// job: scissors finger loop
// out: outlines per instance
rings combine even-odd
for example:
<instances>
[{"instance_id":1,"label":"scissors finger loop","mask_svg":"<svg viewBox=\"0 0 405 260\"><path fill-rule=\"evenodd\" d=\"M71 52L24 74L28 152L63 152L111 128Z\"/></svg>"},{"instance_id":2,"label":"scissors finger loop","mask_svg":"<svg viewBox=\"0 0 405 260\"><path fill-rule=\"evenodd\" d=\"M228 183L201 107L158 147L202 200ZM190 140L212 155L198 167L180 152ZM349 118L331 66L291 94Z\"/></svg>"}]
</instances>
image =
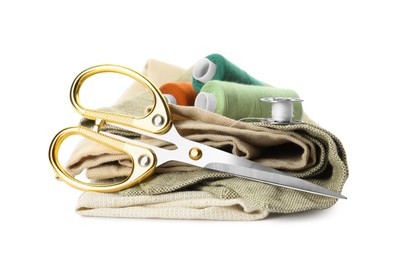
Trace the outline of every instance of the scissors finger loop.
<instances>
[{"instance_id":1,"label":"scissors finger loop","mask_svg":"<svg viewBox=\"0 0 405 260\"><path fill-rule=\"evenodd\" d=\"M171 116L169 108L160 91L145 77L141 74L135 71L125 67L116 65L99 65L87 69L81 72L75 79L72 84L70 95L70 99L72 104L77 111L86 118L95 120L101 118L108 122L125 125L145 130L152 133L165 133L171 128ZM148 113L141 117L137 117L133 116L108 112L106 111L94 110L86 108L81 104L79 95L81 87L86 80L92 76L101 73L105 73L107 72L118 73L133 78L151 92L155 101L149 109Z\"/></svg>"},{"instance_id":2,"label":"scissors finger loop","mask_svg":"<svg viewBox=\"0 0 405 260\"><path fill-rule=\"evenodd\" d=\"M140 182L153 173L157 160L155 153L150 149L116 139L101 133L95 132L87 128L79 126L80 127L69 127L59 132L52 141L49 152L49 160L58 178L75 188L86 191L113 192L127 188ZM97 142L127 154L132 163L132 170L129 176L120 182L108 183L90 183L81 181L75 178L63 167L59 160L58 156L61 145L68 137L74 135L79 135Z\"/></svg>"}]
</instances>

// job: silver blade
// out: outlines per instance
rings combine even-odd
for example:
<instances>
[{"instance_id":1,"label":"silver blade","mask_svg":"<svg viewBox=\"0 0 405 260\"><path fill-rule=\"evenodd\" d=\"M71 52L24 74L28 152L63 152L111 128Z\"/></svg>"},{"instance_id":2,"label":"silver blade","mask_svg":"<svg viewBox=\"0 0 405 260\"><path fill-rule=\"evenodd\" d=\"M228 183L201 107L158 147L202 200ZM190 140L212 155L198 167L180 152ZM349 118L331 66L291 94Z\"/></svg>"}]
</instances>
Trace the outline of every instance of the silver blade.
<instances>
[{"instance_id":1,"label":"silver blade","mask_svg":"<svg viewBox=\"0 0 405 260\"><path fill-rule=\"evenodd\" d=\"M180 136L174 126L166 134L154 134L141 130L119 125L116 126L154 138L167 141L176 145L179 148L175 150L168 150L149 145L144 143L122 137L116 136L115 137L124 141L148 148L154 151L157 157L157 166L169 161L177 161L187 163L193 165L218 171L225 172L244 178L260 182L288 188L339 199L346 199L346 197L340 194L298 178L290 176L283 172L234 155L203 144L188 140ZM200 148L203 154L202 158L198 160L194 160L189 157L189 152L192 147ZM222 162L217 162L219 160Z\"/></svg>"},{"instance_id":2,"label":"silver blade","mask_svg":"<svg viewBox=\"0 0 405 260\"><path fill-rule=\"evenodd\" d=\"M251 168L247 168L230 164L222 163L214 162L216 163L209 163L204 167L217 171L226 172L244 178L265 183L288 188L298 190L315 194L334 198L339 199L347 199L346 197L340 194L330 190L324 188L304 180L283 174L278 173L273 171L273 172L264 171Z\"/></svg>"}]
</instances>

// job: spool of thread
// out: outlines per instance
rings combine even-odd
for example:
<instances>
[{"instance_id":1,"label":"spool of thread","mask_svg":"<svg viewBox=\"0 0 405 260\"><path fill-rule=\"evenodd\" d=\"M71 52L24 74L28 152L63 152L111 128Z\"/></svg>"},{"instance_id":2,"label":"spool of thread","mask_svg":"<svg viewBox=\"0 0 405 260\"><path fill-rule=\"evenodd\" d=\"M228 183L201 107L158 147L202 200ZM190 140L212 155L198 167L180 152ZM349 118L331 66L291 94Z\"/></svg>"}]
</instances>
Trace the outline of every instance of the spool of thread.
<instances>
[{"instance_id":1,"label":"spool of thread","mask_svg":"<svg viewBox=\"0 0 405 260\"><path fill-rule=\"evenodd\" d=\"M296 102L302 102L302 100L298 98L284 97L266 97L261 99L262 102L270 103L272 104L271 109L271 118L267 118L264 120L269 121L275 123L284 124L298 123L302 122L298 120L294 120L294 116L293 105Z\"/></svg>"},{"instance_id":2,"label":"spool of thread","mask_svg":"<svg viewBox=\"0 0 405 260\"><path fill-rule=\"evenodd\" d=\"M283 97L298 98L298 94L292 90L279 88L252 86L236 83L213 80L206 83L197 96L195 100L195 106L209 111L214 112L233 119L238 120L251 117L258 118L270 118L272 114L272 110L267 103L259 101L263 98L270 97ZM293 105L292 111L294 120L300 120L302 116L302 104L296 101ZM278 113L276 107L276 114Z\"/></svg>"},{"instance_id":3,"label":"spool of thread","mask_svg":"<svg viewBox=\"0 0 405 260\"><path fill-rule=\"evenodd\" d=\"M271 118L275 121L282 122L289 122L292 120L293 116L293 110L292 103L286 102L282 102L278 103L273 103L272 108Z\"/></svg>"},{"instance_id":4,"label":"spool of thread","mask_svg":"<svg viewBox=\"0 0 405 260\"><path fill-rule=\"evenodd\" d=\"M164 94L165 98L168 103L175 104L183 106L192 106L194 103L197 94L194 90L191 82L173 82L165 84L159 88L163 95Z\"/></svg>"},{"instance_id":5,"label":"spool of thread","mask_svg":"<svg viewBox=\"0 0 405 260\"><path fill-rule=\"evenodd\" d=\"M197 62L194 67L193 73L193 77L192 82L194 90L199 93L204 84L211 80L219 80L223 81L240 83L248 85L264 86L265 84L259 81L251 76L245 71L241 69L232 63L222 56L218 54L212 54Z\"/></svg>"}]
</instances>

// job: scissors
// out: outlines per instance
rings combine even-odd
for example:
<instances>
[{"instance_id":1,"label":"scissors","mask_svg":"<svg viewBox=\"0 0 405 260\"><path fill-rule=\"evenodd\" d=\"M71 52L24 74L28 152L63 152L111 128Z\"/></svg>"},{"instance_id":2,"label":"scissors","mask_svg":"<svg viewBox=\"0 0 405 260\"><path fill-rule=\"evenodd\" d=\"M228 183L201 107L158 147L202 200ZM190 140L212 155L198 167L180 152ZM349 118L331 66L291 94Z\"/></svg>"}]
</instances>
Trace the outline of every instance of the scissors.
<instances>
[{"instance_id":1,"label":"scissors","mask_svg":"<svg viewBox=\"0 0 405 260\"><path fill-rule=\"evenodd\" d=\"M240 177L268 184L338 199L347 199L343 195L280 171L215 148L183 138L177 131L172 122L170 109L161 92L145 77L139 73L128 68L116 65L101 65L87 68L77 76L72 84L70 95L71 102L75 109L84 117L95 121L95 126L91 128L80 126L68 127L59 132L52 140L49 151L49 160L58 178L73 187L84 191L107 192L116 192L140 183L153 173L155 168L169 161L177 161L204 168L227 173ZM58 155L62 142L71 135L79 135L118 150L128 155L132 162L132 170L130 175L125 179L115 183L89 183L76 179L67 172L59 161ZM84 108L80 103L79 94L81 87L85 81L93 75L106 72L117 73L131 77L148 89L153 95L155 101L145 116L138 117ZM111 125L143 135L169 142L177 146L177 150L169 150L150 145L140 141L127 138L102 131L102 127L106 124Z\"/></svg>"}]
</instances>

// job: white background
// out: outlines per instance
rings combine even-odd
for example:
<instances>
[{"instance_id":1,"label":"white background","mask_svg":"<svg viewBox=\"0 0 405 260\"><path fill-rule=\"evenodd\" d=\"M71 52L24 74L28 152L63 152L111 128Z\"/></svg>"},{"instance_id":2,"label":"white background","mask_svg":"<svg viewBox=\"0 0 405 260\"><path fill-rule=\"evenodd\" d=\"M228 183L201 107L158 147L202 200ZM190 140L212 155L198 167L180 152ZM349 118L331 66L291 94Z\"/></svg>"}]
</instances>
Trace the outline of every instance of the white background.
<instances>
[{"instance_id":1,"label":"white background","mask_svg":"<svg viewBox=\"0 0 405 260\"><path fill-rule=\"evenodd\" d=\"M404 185L403 90L405 83L405 6L399 1L199 1L37 1L1 1L0 6L1 161L0 214L0 259L42 258L75 259L95 258L102 259L285 259L343 259L366 258L403 259L404 255ZM77 215L74 210L80 192L56 181L47 157L48 147L53 135L62 128L77 123L79 116L70 105L68 94L71 82L82 69L101 63L117 63L141 70L147 59L154 58L187 68L201 58L215 52L220 53L259 79L278 87L295 89L304 100L304 108L311 117L342 140L348 155L350 175L342 193L349 197L327 210L293 215L277 216L258 222L226 222L86 218Z\"/></svg>"}]
</instances>

